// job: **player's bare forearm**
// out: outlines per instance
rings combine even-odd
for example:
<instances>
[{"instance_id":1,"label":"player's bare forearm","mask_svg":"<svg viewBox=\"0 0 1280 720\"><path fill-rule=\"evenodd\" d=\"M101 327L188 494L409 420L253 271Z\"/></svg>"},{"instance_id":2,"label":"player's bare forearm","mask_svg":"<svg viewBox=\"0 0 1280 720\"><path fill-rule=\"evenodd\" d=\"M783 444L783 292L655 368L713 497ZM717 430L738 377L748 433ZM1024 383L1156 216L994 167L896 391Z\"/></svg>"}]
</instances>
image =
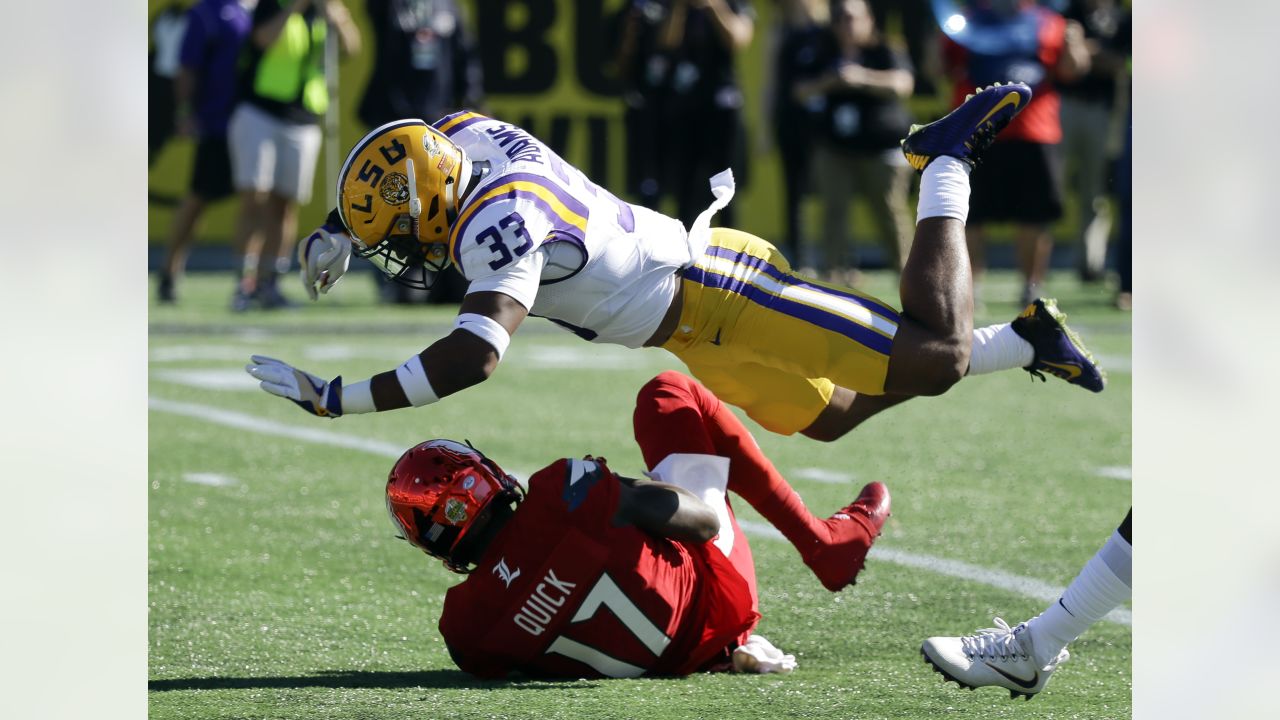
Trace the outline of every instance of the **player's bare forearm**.
<instances>
[{"instance_id":1,"label":"player's bare forearm","mask_svg":"<svg viewBox=\"0 0 1280 720\"><path fill-rule=\"evenodd\" d=\"M442 398L483 382L495 372L500 359L498 350L489 342L471 331L458 328L425 349L419 355L426 378L436 398ZM496 292L476 292L467 295L459 309L459 316L478 315L493 320L509 335L515 331L527 315L527 309L507 295ZM380 411L402 408L412 404L396 371L392 370L375 376L371 380L371 390L375 406Z\"/></svg>"},{"instance_id":2,"label":"player's bare forearm","mask_svg":"<svg viewBox=\"0 0 1280 720\"><path fill-rule=\"evenodd\" d=\"M1085 40L1083 28L1077 21L1071 20L1066 23L1064 34L1064 45L1058 62L1055 68L1055 73L1058 80L1064 82L1070 82L1078 79L1089 71L1091 57Z\"/></svg>"},{"instance_id":3,"label":"player's bare forearm","mask_svg":"<svg viewBox=\"0 0 1280 720\"><path fill-rule=\"evenodd\" d=\"M173 88L175 104L179 111L190 110L193 102L198 81L198 72L193 68L182 64L174 77Z\"/></svg>"},{"instance_id":4,"label":"player's bare forearm","mask_svg":"<svg viewBox=\"0 0 1280 720\"><path fill-rule=\"evenodd\" d=\"M324 14L331 27L335 28L338 32L339 48L341 54L344 58L359 54L361 49L361 37L348 9L339 0L329 0L324 5Z\"/></svg>"},{"instance_id":5,"label":"player's bare forearm","mask_svg":"<svg viewBox=\"0 0 1280 720\"><path fill-rule=\"evenodd\" d=\"M754 32L754 24L750 17L734 13L724 0L700 0L696 4L708 9L714 29L725 47L731 51L744 49L750 45Z\"/></svg>"},{"instance_id":6,"label":"player's bare forearm","mask_svg":"<svg viewBox=\"0 0 1280 720\"><path fill-rule=\"evenodd\" d=\"M659 47L663 50L668 51L676 49L683 41L685 24L688 7L686 2L681 1L673 3L659 32Z\"/></svg>"},{"instance_id":7,"label":"player's bare forearm","mask_svg":"<svg viewBox=\"0 0 1280 720\"><path fill-rule=\"evenodd\" d=\"M273 16L252 32L251 39L255 46L264 51L276 42L283 30L285 23L292 14L304 12L311 3L311 0L295 0L287 7L283 7Z\"/></svg>"},{"instance_id":8,"label":"player's bare forearm","mask_svg":"<svg viewBox=\"0 0 1280 720\"><path fill-rule=\"evenodd\" d=\"M681 542L703 543L711 540L719 531L719 520L712 508L688 490L667 483L618 476L622 489L615 521L618 525L629 524L656 535Z\"/></svg>"},{"instance_id":9,"label":"player's bare forearm","mask_svg":"<svg viewBox=\"0 0 1280 720\"><path fill-rule=\"evenodd\" d=\"M914 79L910 72L898 69L882 70L874 70L868 69L864 78L864 88L877 96L888 99L905 99L911 96L914 88Z\"/></svg>"},{"instance_id":10,"label":"player's bare forearm","mask_svg":"<svg viewBox=\"0 0 1280 720\"><path fill-rule=\"evenodd\" d=\"M498 357L494 349L478 337L466 331L456 330L427 347L419 356L428 379L437 397L442 398L482 382L492 374L498 363ZM376 409L382 411L403 408L412 404L406 394L395 369L375 375L371 380L371 389Z\"/></svg>"}]
</instances>

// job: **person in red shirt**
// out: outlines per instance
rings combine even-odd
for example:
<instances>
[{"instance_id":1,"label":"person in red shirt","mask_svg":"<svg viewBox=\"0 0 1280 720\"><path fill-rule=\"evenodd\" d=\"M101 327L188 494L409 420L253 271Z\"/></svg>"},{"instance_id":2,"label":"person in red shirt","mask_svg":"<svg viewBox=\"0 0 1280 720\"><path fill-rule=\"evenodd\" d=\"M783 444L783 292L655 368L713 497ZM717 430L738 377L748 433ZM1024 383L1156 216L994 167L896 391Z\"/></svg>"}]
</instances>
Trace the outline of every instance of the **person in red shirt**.
<instances>
[{"instance_id":1,"label":"person in red shirt","mask_svg":"<svg viewBox=\"0 0 1280 720\"><path fill-rule=\"evenodd\" d=\"M974 276L975 300L979 297L978 285L985 270L984 229L989 222L1015 222L1018 265L1024 277L1023 304L1038 296L1048 270L1054 240L1047 229L1063 215L1062 162L1056 149L1062 138L1058 83L1073 80L1089 70L1089 57L1081 25L1029 0L974 0L956 38L943 36L943 60L953 82L952 106L958 107L969 93L994 82L1023 82L1033 90L1033 99L1004 129L971 175L970 213L966 230Z\"/></svg>"},{"instance_id":2,"label":"person in red shirt","mask_svg":"<svg viewBox=\"0 0 1280 720\"><path fill-rule=\"evenodd\" d=\"M853 503L826 519L815 518L762 452L744 426L714 395L689 377L668 370L650 381L640 391L633 419L636 437L650 471L641 480L614 474L603 458L560 459L531 476L526 492L494 462L468 445L436 439L410 448L394 465L385 488L389 512L402 537L468 578L447 591L439 627L453 660L463 671L489 679L517 672L539 677L635 677L645 675L683 675L708 670L789 671L796 663L753 632L760 617L752 554L724 493L728 489L747 501L787 537L824 586L834 592L854 582L890 511L890 495L883 483L869 483Z\"/></svg>"}]
</instances>

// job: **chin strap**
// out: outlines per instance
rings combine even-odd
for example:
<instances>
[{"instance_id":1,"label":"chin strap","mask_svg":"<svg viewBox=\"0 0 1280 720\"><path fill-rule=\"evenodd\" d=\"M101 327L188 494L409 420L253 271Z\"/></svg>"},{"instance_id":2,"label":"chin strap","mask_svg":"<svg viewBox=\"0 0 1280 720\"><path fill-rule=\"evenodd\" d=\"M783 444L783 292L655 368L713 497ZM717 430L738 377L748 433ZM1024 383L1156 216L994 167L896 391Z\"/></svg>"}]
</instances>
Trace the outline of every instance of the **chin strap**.
<instances>
[{"instance_id":1,"label":"chin strap","mask_svg":"<svg viewBox=\"0 0 1280 720\"><path fill-rule=\"evenodd\" d=\"M422 203L417 190L416 177L413 159L407 158L407 171L409 191L410 196L409 201L409 212L411 219L411 227L412 237L419 238L419 220L422 210Z\"/></svg>"},{"instance_id":2,"label":"chin strap","mask_svg":"<svg viewBox=\"0 0 1280 720\"><path fill-rule=\"evenodd\" d=\"M445 216L447 225L452 226L457 216L457 195L454 178L446 176L444 188L444 204Z\"/></svg>"}]
</instances>

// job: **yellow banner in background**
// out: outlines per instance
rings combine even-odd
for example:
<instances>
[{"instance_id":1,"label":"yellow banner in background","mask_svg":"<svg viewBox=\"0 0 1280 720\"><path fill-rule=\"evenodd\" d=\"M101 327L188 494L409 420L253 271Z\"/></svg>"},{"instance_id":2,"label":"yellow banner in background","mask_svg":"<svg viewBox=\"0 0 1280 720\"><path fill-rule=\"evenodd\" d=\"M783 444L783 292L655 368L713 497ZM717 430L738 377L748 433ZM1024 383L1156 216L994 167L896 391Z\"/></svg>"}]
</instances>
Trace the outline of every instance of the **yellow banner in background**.
<instances>
[{"instance_id":1,"label":"yellow banner in background","mask_svg":"<svg viewBox=\"0 0 1280 720\"><path fill-rule=\"evenodd\" d=\"M617 35L616 14L632 0L458 0L482 58L487 105L480 109L526 128L614 193L634 201L626 192L622 101L611 73ZM750 185L740 187L734 202L742 228L776 241L781 230L781 181L772 150L764 152L759 142L763 128L763 88L774 8L771 0L753 0L757 15L754 40L738 61L739 77L746 96L745 118L750 166ZM173 209L188 188L194 147L188 138L174 137L150 169L149 237L154 245L163 245L171 227ZM362 1L346 0L364 40L364 51L342 61L338 102L341 156L369 130L357 119L355 111L369 79L375 40ZM215 203L206 214L197 243L230 242L237 204L234 199ZM317 173L311 202L300 210L299 231L322 223L334 199L322 168ZM151 17L174 0L148 0ZM674 205L662 209L674 215ZM713 199L708 188L707 203Z\"/></svg>"},{"instance_id":2,"label":"yellow banner in background","mask_svg":"<svg viewBox=\"0 0 1280 720\"><path fill-rule=\"evenodd\" d=\"M626 192L623 105L612 69L618 34L616 15L632 0L469 0L466 5L481 55L489 113L527 129L612 192L634 201ZM744 110L750 168L750 185L740 186L735 203L740 225L758 235L778 241L781 230L781 181L772 150L762 154L759 139L765 122L763 92L773 11L772 2L753 2L757 14L754 37L750 47L739 56L737 70L747 100ZM661 208L674 215L674 206ZM708 187L707 204L714 200Z\"/></svg>"}]
</instances>

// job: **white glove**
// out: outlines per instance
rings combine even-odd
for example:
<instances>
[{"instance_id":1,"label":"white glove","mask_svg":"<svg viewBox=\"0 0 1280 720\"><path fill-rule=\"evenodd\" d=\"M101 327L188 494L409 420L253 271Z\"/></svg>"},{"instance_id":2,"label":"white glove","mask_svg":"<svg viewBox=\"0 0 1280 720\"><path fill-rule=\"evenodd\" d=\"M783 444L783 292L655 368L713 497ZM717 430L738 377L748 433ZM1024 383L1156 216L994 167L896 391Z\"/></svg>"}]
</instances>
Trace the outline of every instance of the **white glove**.
<instances>
[{"instance_id":1,"label":"white glove","mask_svg":"<svg viewBox=\"0 0 1280 720\"><path fill-rule=\"evenodd\" d=\"M310 298L314 301L318 299L318 293L327 293L340 279L348 268L352 251L352 240L342 227L327 222L298 244L298 258L302 282Z\"/></svg>"},{"instance_id":2,"label":"white glove","mask_svg":"<svg viewBox=\"0 0 1280 720\"><path fill-rule=\"evenodd\" d=\"M322 417L336 418L342 416L342 380L340 376L331 381L327 381L272 358L254 354L245 369L251 376L261 381L259 386L267 392L290 400L309 413Z\"/></svg>"},{"instance_id":3,"label":"white glove","mask_svg":"<svg viewBox=\"0 0 1280 720\"><path fill-rule=\"evenodd\" d=\"M779 673L784 674L792 672L798 665L793 655L785 654L761 635L751 634L746 643L733 650L732 657L734 671L742 673Z\"/></svg>"}]
</instances>

